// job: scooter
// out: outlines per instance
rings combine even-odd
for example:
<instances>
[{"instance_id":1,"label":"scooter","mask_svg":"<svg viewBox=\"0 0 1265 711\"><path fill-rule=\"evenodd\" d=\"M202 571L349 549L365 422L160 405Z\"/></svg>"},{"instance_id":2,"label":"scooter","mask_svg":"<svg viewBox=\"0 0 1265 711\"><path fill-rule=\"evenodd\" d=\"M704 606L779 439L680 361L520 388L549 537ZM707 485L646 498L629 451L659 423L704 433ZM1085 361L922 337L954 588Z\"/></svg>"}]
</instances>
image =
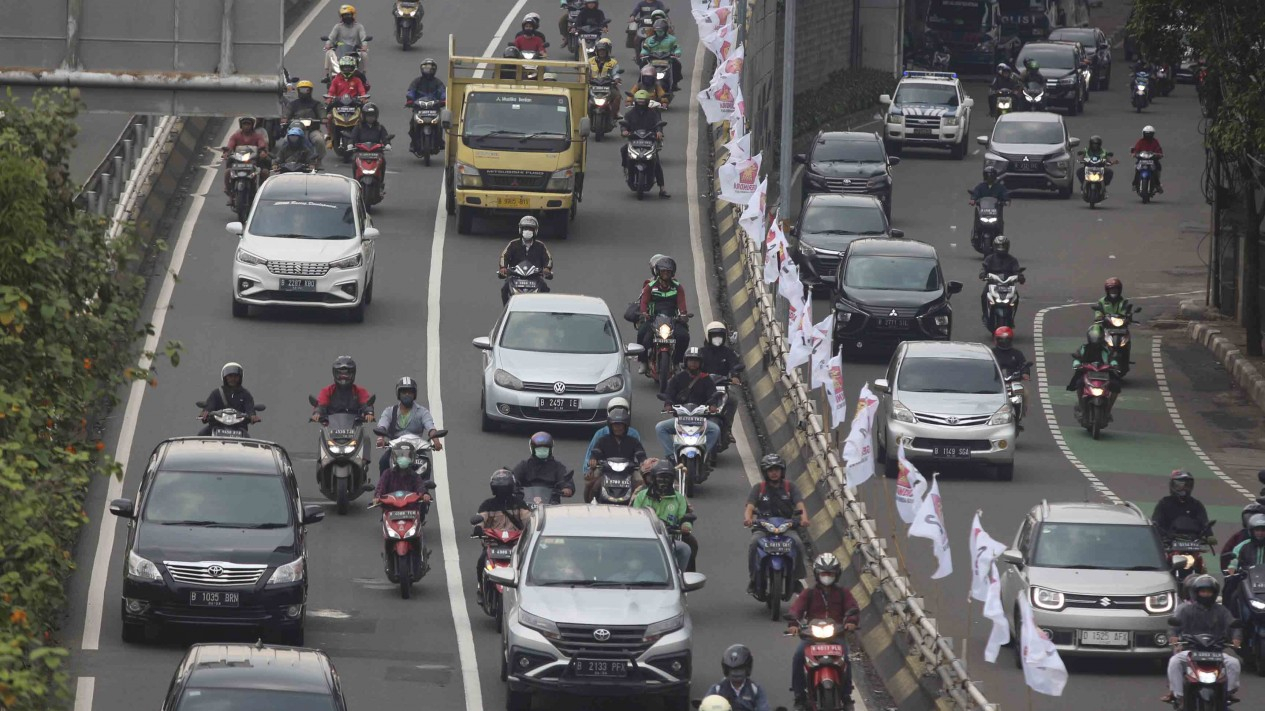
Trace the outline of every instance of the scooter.
<instances>
[{"instance_id":1,"label":"scooter","mask_svg":"<svg viewBox=\"0 0 1265 711\"><path fill-rule=\"evenodd\" d=\"M1133 75L1131 83L1131 104L1138 113L1148 106L1151 100L1150 77L1147 72L1138 72Z\"/></svg>"},{"instance_id":2,"label":"scooter","mask_svg":"<svg viewBox=\"0 0 1265 711\"><path fill-rule=\"evenodd\" d=\"M711 461L712 453L705 450L708 419L720 417L721 409L712 403L676 405L670 403L670 397L662 391L657 397L665 403L665 410L674 414L673 454L678 474L678 490L688 498L693 498L696 486L706 481L710 473L708 462ZM718 391L724 389L725 376L711 375L712 382L717 384Z\"/></svg>"},{"instance_id":3,"label":"scooter","mask_svg":"<svg viewBox=\"0 0 1265 711\"><path fill-rule=\"evenodd\" d=\"M1135 155L1136 161L1135 168L1139 178L1137 191L1141 198L1143 204L1147 204L1156 193L1153 175L1156 167L1157 157L1152 151L1140 151Z\"/></svg>"},{"instance_id":4,"label":"scooter","mask_svg":"<svg viewBox=\"0 0 1265 711\"><path fill-rule=\"evenodd\" d=\"M393 13L395 20L395 38L405 52L422 37L423 29L422 17L424 16L424 9L418 1L397 0L394 5Z\"/></svg>"},{"instance_id":5,"label":"scooter","mask_svg":"<svg viewBox=\"0 0 1265 711\"><path fill-rule=\"evenodd\" d=\"M476 526L475 534L470 537L480 539L484 547L485 560L484 571L505 568L511 568L514 549L522 535L522 531L514 529L494 529L482 527L483 517L476 515L471 518L471 524ZM487 615L495 620L497 631L501 630L503 623L503 600L504 588L501 584L492 582L486 575L480 575L477 581L481 588L480 607Z\"/></svg>"},{"instance_id":6,"label":"scooter","mask_svg":"<svg viewBox=\"0 0 1265 711\"><path fill-rule=\"evenodd\" d=\"M506 284L502 291L502 303L506 304L511 296L518 294L540 293L550 291L544 281L553 279L553 274L545 274L534 264L528 261L522 261L511 269L507 276L497 272L498 279L506 280Z\"/></svg>"},{"instance_id":7,"label":"scooter","mask_svg":"<svg viewBox=\"0 0 1265 711\"><path fill-rule=\"evenodd\" d=\"M1177 534L1165 538L1164 543L1166 556L1170 562L1171 570L1178 583L1180 597L1187 598L1185 583L1190 577L1207 573L1203 557L1204 550L1215 551L1208 543L1215 521L1211 521L1203 533L1197 535L1191 534Z\"/></svg>"},{"instance_id":8,"label":"scooter","mask_svg":"<svg viewBox=\"0 0 1265 711\"><path fill-rule=\"evenodd\" d=\"M368 91L369 84L364 69L367 50L367 43L372 40L373 36L366 36L364 41L366 45L354 46L340 41L335 47L325 51L325 75L321 82L328 85L331 81L333 74L338 71L338 61L345 56L352 56L357 62L357 72ZM321 36L320 38L324 43L329 41L329 36Z\"/></svg>"},{"instance_id":9,"label":"scooter","mask_svg":"<svg viewBox=\"0 0 1265 711\"><path fill-rule=\"evenodd\" d=\"M250 420L247 415L233 408L224 408L219 410L208 412L203 422L213 424L210 436L221 438L250 438L249 429ZM257 412L262 412L267 408L263 405L256 403L255 408ZM198 408L205 409L206 404L203 400L195 403Z\"/></svg>"},{"instance_id":10,"label":"scooter","mask_svg":"<svg viewBox=\"0 0 1265 711\"><path fill-rule=\"evenodd\" d=\"M1245 661L1250 658L1258 676L1265 676L1265 566L1256 566L1237 574L1238 584L1232 599L1238 605L1230 608L1243 625L1244 630L1242 647L1239 654Z\"/></svg>"},{"instance_id":11,"label":"scooter","mask_svg":"<svg viewBox=\"0 0 1265 711\"><path fill-rule=\"evenodd\" d=\"M539 79L539 65L524 65L522 69L523 80L535 80ZM519 57L523 60L530 60L537 59L538 53L534 50L522 50Z\"/></svg>"},{"instance_id":12,"label":"scooter","mask_svg":"<svg viewBox=\"0 0 1265 711\"><path fill-rule=\"evenodd\" d=\"M1005 277L992 273L987 274L985 278L987 292L986 297L987 310L984 317L986 327L990 333L1003 326L1013 328L1018 305L1018 286L1027 267L1020 267L1015 274Z\"/></svg>"},{"instance_id":13,"label":"scooter","mask_svg":"<svg viewBox=\"0 0 1265 711\"><path fill-rule=\"evenodd\" d=\"M587 61L595 55L596 44L606 30L610 21L608 20L601 25L588 25L573 28L568 41L574 58L578 61ZM582 58L580 53L582 45L584 49L584 55Z\"/></svg>"},{"instance_id":14,"label":"scooter","mask_svg":"<svg viewBox=\"0 0 1265 711\"><path fill-rule=\"evenodd\" d=\"M657 130L667 125L666 122L659 122L656 131L639 129L631 132L628 138L627 153L628 164L625 168L625 177L629 188L636 193L638 200L642 200L647 192L653 189L655 182L655 166L661 146L655 136Z\"/></svg>"},{"instance_id":15,"label":"scooter","mask_svg":"<svg viewBox=\"0 0 1265 711\"><path fill-rule=\"evenodd\" d=\"M1014 109L1014 97L1013 92L1009 89L998 90L995 102L995 114L999 117L1011 113Z\"/></svg>"},{"instance_id":16,"label":"scooter","mask_svg":"<svg viewBox=\"0 0 1265 711\"><path fill-rule=\"evenodd\" d=\"M290 120L288 128L299 127L311 143L316 153L316 160L314 168L320 168L326 153L326 138L321 129L322 125L320 121L312 118L295 118Z\"/></svg>"},{"instance_id":17,"label":"scooter","mask_svg":"<svg viewBox=\"0 0 1265 711\"><path fill-rule=\"evenodd\" d=\"M974 201L974 217L971 238L972 247L979 253L986 256L992 252L993 242L996 236L1004 234L1004 223L1002 209L1005 203L994 197L984 197Z\"/></svg>"},{"instance_id":18,"label":"scooter","mask_svg":"<svg viewBox=\"0 0 1265 711\"><path fill-rule=\"evenodd\" d=\"M370 504L369 508L381 507L382 511L382 526L384 542L392 545L393 555L387 554L387 577L393 583L398 583L402 599L410 598L412 585L420 580L429 570L429 556L431 552L425 545L423 530L425 519L423 512L418 506L424 504L421 493L405 491L396 491L382 496L377 504ZM435 481L426 481L423 487L432 492L436 487Z\"/></svg>"},{"instance_id":19,"label":"scooter","mask_svg":"<svg viewBox=\"0 0 1265 711\"><path fill-rule=\"evenodd\" d=\"M561 486L530 485L522 487L523 500L527 503L529 509L534 511L543 506L548 505L558 505L561 501Z\"/></svg>"},{"instance_id":20,"label":"scooter","mask_svg":"<svg viewBox=\"0 0 1265 711\"><path fill-rule=\"evenodd\" d=\"M349 502L374 489L368 482L369 446L363 429L364 417L358 413L336 412L329 414L327 420L323 421L318 445L317 478L320 490L326 498L336 502L337 514L344 515L348 512ZM371 408L377 397L371 395L365 406ZM318 406L317 398L309 396L309 403L314 407Z\"/></svg>"},{"instance_id":21,"label":"scooter","mask_svg":"<svg viewBox=\"0 0 1265 711\"><path fill-rule=\"evenodd\" d=\"M1228 645L1226 641L1208 634L1190 635L1183 634L1180 639L1182 647L1189 652L1188 659L1183 662L1183 692L1180 706L1174 698L1173 708L1182 711L1226 711L1228 693L1223 649ZM1178 622L1176 617L1169 617L1169 626L1176 626Z\"/></svg>"},{"instance_id":22,"label":"scooter","mask_svg":"<svg viewBox=\"0 0 1265 711\"><path fill-rule=\"evenodd\" d=\"M667 52L658 51L650 53L647 62L655 69L656 81L663 91L667 100L670 102L674 95L672 86L673 82L672 71L672 55Z\"/></svg>"},{"instance_id":23,"label":"scooter","mask_svg":"<svg viewBox=\"0 0 1265 711\"><path fill-rule=\"evenodd\" d=\"M358 97L348 94L344 94L336 99L330 95L324 96L329 103L329 119L330 125L329 144L345 163L349 162L354 148L350 140L351 133L361 120L361 108L370 98L368 94Z\"/></svg>"},{"instance_id":24,"label":"scooter","mask_svg":"<svg viewBox=\"0 0 1265 711\"><path fill-rule=\"evenodd\" d=\"M239 222L245 223L253 205L254 198L259 187L262 171L259 165L261 153L256 146L237 146L228 158L228 168L230 179L230 189L234 202L234 208Z\"/></svg>"},{"instance_id":25,"label":"scooter","mask_svg":"<svg viewBox=\"0 0 1265 711\"><path fill-rule=\"evenodd\" d=\"M1162 97L1167 97L1175 87L1171 66L1162 64L1155 67L1154 78L1154 87Z\"/></svg>"},{"instance_id":26,"label":"scooter","mask_svg":"<svg viewBox=\"0 0 1265 711\"><path fill-rule=\"evenodd\" d=\"M663 313L655 316L651 330L652 338L652 346L647 356L647 366L644 374L659 383L659 393L665 392L669 381L676 371L674 356L676 344L675 331L675 322L679 321L685 323L690 314L674 318Z\"/></svg>"},{"instance_id":27,"label":"scooter","mask_svg":"<svg viewBox=\"0 0 1265 711\"><path fill-rule=\"evenodd\" d=\"M599 463L598 483L594 503L610 505L626 506L631 505L633 495L636 467L634 461L624 458L608 458Z\"/></svg>"},{"instance_id":28,"label":"scooter","mask_svg":"<svg viewBox=\"0 0 1265 711\"><path fill-rule=\"evenodd\" d=\"M797 558L800 554L798 538L788 532L798 529L798 522L793 519L774 517L756 518L755 525L768 534L756 541L756 579L754 587L756 599L766 603L772 620L776 621L782 619L782 604L789 601L795 592L794 568Z\"/></svg>"},{"instance_id":29,"label":"scooter","mask_svg":"<svg viewBox=\"0 0 1265 711\"><path fill-rule=\"evenodd\" d=\"M1095 323L1101 326L1104 331L1104 343L1112 359L1119 363L1118 375L1122 379L1128 374L1131 364L1131 340L1129 327L1133 320L1132 313L1141 312L1141 307L1134 307L1130 315L1104 314L1096 304L1093 310L1096 315Z\"/></svg>"},{"instance_id":30,"label":"scooter","mask_svg":"<svg viewBox=\"0 0 1265 711\"><path fill-rule=\"evenodd\" d=\"M384 153L389 149L388 145L377 143L359 143L355 145L354 178L361 186L365 204L367 210L371 211L373 206L381 202L383 198L383 183L385 178L383 166ZM395 137L389 134L386 140L388 144Z\"/></svg>"},{"instance_id":31,"label":"scooter","mask_svg":"<svg viewBox=\"0 0 1265 711\"><path fill-rule=\"evenodd\" d=\"M447 102L436 100L423 100L419 99L405 105L413 109L413 121L416 137L410 149L415 156L421 157L426 166L431 165L431 156L438 154L440 150L440 138L441 134L440 119L440 110Z\"/></svg>"},{"instance_id":32,"label":"scooter","mask_svg":"<svg viewBox=\"0 0 1265 711\"><path fill-rule=\"evenodd\" d=\"M1024 110L1036 112L1049 110L1045 97L1045 87L1038 82L1029 82L1022 92L1022 102L1024 106Z\"/></svg>"},{"instance_id":33,"label":"scooter","mask_svg":"<svg viewBox=\"0 0 1265 711\"><path fill-rule=\"evenodd\" d=\"M615 77L609 73L600 75L592 78L589 83L589 94L588 113L591 125L591 130L596 141L601 142L606 134L613 130L615 116L618 112L619 102L619 94L617 90L616 76L623 71L617 68Z\"/></svg>"},{"instance_id":34,"label":"scooter","mask_svg":"<svg viewBox=\"0 0 1265 711\"><path fill-rule=\"evenodd\" d=\"M643 10L627 27L627 37L626 46L635 50L635 53L639 54L643 41L653 34L653 20L651 13Z\"/></svg>"},{"instance_id":35,"label":"scooter","mask_svg":"<svg viewBox=\"0 0 1265 711\"><path fill-rule=\"evenodd\" d=\"M1106 364L1084 363L1080 367L1082 374L1082 382L1075 411L1077 422L1088 431L1093 439L1097 440L1101 430L1105 428L1111 420L1112 394L1110 387L1112 366Z\"/></svg>"},{"instance_id":36,"label":"scooter","mask_svg":"<svg viewBox=\"0 0 1265 711\"><path fill-rule=\"evenodd\" d=\"M1081 185L1082 199L1089 204L1091 209L1095 208L1097 203L1102 202L1107 197L1106 186L1106 167L1119 162L1112 159L1113 153L1109 152L1103 157L1085 157L1085 151L1081 150L1077 152L1084 169L1084 179Z\"/></svg>"},{"instance_id":37,"label":"scooter","mask_svg":"<svg viewBox=\"0 0 1265 711\"><path fill-rule=\"evenodd\" d=\"M809 711L850 711L852 707L851 697L847 693L851 673L846 642L842 639L845 631L830 619L814 619L801 624L788 616L787 621L799 626L799 636L812 642L806 646L804 658L806 679L807 707ZM845 617L854 617L860 613L856 608L845 612Z\"/></svg>"}]
</instances>

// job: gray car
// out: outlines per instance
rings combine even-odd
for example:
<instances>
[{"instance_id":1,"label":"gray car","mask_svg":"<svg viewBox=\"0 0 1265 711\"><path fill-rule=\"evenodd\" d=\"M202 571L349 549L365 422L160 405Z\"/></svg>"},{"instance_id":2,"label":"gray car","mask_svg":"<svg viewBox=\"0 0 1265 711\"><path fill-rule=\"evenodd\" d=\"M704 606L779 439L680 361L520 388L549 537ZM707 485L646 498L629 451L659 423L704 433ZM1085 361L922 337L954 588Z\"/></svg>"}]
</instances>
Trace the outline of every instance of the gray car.
<instances>
[{"instance_id":1,"label":"gray car","mask_svg":"<svg viewBox=\"0 0 1265 711\"><path fill-rule=\"evenodd\" d=\"M489 569L490 580L505 586L501 678L508 682L507 711L528 711L535 693L612 697L652 695L664 698L670 711L686 711L691 708L689 695L692 666L692 627L685 594L702 588L706 579L702 574L683 572L676 567L666 526L649 510L617 506L572 504L540 507L525 527L509 568Z\"/></svg>"},{"instance_id":2,"label":"gray car","mask_svg":"<svg viewBox=\"0 0 1265 711\"><path fill-rule=\"evenodd\" d=\"M1004 609L1012 621L1014 633L1019 629L1018 595L1026 595L1032 604L1036 625L1047 632L1061 655L1108 657L1169 657L1167 620L1177 604L1178 586L1168 567L1161 539L1151 522L1136 505L1081 502L1043 503L1027 513L1012 545L998 560Z\"/></svg>"},{"instance_id":3,"label":"gray car","mask_svg":"<svg viewBox=\"0 0 1265 711\"><path fill-rule=\"evenodd\" d=\"M1070 150L1080 144L1080 138L1069 137L1062 115L1046 112L1018 112L1000 116L994 126L991 136L978 136L977 143L986 146L985 165L998 169L999 178L1009 190L1056 190L1061 198L1068 199L1072 194L1075 170Z\"/></svg>"},{"instance_id":4,"label":"gray car","mask_svg":"<svg viewBox=\"0 0 1265 711\"><path fill-rule=\"evenodd\" d=\"M604 425L606 405L616 396L631 400L630 372L625 356L638 355L643 349L639 344L624 344L614 318L603 299L582 295L539 293L513 295L488 337L475 338L472 345L484 352L484 380L480 407L483 431L493 431L502 424L565 425Z\"/></svg>"}]
</instances>

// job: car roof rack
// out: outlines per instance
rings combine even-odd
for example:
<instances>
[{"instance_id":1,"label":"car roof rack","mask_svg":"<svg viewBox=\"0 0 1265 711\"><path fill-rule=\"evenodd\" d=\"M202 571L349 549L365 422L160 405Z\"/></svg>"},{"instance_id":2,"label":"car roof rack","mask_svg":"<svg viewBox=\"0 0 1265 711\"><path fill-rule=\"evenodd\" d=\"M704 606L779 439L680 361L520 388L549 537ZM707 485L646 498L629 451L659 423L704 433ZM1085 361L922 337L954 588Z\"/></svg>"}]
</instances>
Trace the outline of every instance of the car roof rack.
<instances>
[{"instance_id":1,"label":"car roof rack","mask_svg":"<svg viewBox=\"0 0 1265 711\"><path fill-rule=\"evenodd\" d=\"M905 78L922 78L945 79L955 80L959 78L956 72L916 71L906 70L901 74Z\"/></svg>"}]
</instances>

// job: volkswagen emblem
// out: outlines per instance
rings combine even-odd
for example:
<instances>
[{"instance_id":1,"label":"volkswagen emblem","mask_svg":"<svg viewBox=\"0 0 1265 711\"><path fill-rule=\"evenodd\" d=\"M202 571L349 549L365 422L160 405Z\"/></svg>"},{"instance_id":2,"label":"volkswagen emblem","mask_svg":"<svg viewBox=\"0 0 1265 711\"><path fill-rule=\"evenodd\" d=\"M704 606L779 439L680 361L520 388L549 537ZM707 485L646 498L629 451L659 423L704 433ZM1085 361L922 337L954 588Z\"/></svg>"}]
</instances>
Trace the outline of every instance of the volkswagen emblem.
<instances>
[{"instance_id":1,"label":"volkswagen emblem","mask_svg":"<svg viewBox=\"0 0 1265 711\"><path fill-rule=\"evenodd\" d=\"M599 642L608 642L611 638L611 632L604 628L599 628L594 630L593 635L594 639Z\"/></svg>"},{"instance_id":2,"label":"volkswagen emblem","mask_svg":"<svg viewBox=\"0 0 1265 711\"><path fill-rule=\"evenodd\" d=\"M552 386L553 391L557 394L561 394L565 393L566 389L566 384L561 381L556 381Z\"/></svg>"},{"instance_id":3,"label":"volkswagen emblem","mask_svg":"<svg viewBox=\"0 0 1265 711\"><path fill-rule=\"evenodd\" d=\"M1103 607L1108 607L1112 606L1113 602L1110 597L1103 597L1097 602Z\"/></svg>"},{"instance_id":4,"label":"volkswagen emblem","mask_svg":"<svg viewBox=\"0 0 1265 711\"><path fill-rule=\"evenodd\" d=\"M892 309L889 315L889 316L894 317L898 316L898 313L896 309Z\"/></svg>"},{"instance_id":5,"label":"volkswagen emblem","mask_svg":"<svg viewBox=\"0 0 1265 711\"><path fill-rule=\"evenodd\" d=\"M208 574L212 577L217 578L223 575L224 571L223 567L219 565L212 565L207 568Z\"/></svg>"}]
</instances>

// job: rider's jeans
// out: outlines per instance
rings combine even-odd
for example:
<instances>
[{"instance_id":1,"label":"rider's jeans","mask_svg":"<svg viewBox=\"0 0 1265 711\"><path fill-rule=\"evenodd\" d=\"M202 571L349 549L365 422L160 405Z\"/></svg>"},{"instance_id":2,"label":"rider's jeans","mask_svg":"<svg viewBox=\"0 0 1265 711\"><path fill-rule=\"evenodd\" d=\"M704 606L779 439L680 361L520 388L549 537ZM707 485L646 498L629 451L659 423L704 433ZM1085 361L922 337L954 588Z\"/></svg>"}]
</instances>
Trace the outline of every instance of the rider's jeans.
<instances>
[{"instance_id":1,"label":"rider's jeans","mask_svg":"<svg viewBox=\"0 0 1265 711\"><path fill-rule=\"evenodd\" d=\"M673 439L675 432L675 418L670 418L658 423L655 428L657 437L665 453L665 457L671 458L674 454ZM720 434L719 425L711 418L707 418L706 423L706 429L705 440L707 452L711 452L715 446Z\"/></svg>"},{"instance_id":2,"label":"rider's jeans","mask_svg":"<svg viewBox=\"0 0 1265 711\"><path fill-rule=\"evenodd\" d=\"M1170 689L1174 696L1181 696L1183 691L1184 676L1183 669L1184 663L1190 653L1186 651L1180 651L1173 655L1168 662L1167 673ZM1233 693L1238 690L1241 667L1241 661L1236 657L1228 653L1224 657L1227 691Z\"/></svg>"}]
</instances>

